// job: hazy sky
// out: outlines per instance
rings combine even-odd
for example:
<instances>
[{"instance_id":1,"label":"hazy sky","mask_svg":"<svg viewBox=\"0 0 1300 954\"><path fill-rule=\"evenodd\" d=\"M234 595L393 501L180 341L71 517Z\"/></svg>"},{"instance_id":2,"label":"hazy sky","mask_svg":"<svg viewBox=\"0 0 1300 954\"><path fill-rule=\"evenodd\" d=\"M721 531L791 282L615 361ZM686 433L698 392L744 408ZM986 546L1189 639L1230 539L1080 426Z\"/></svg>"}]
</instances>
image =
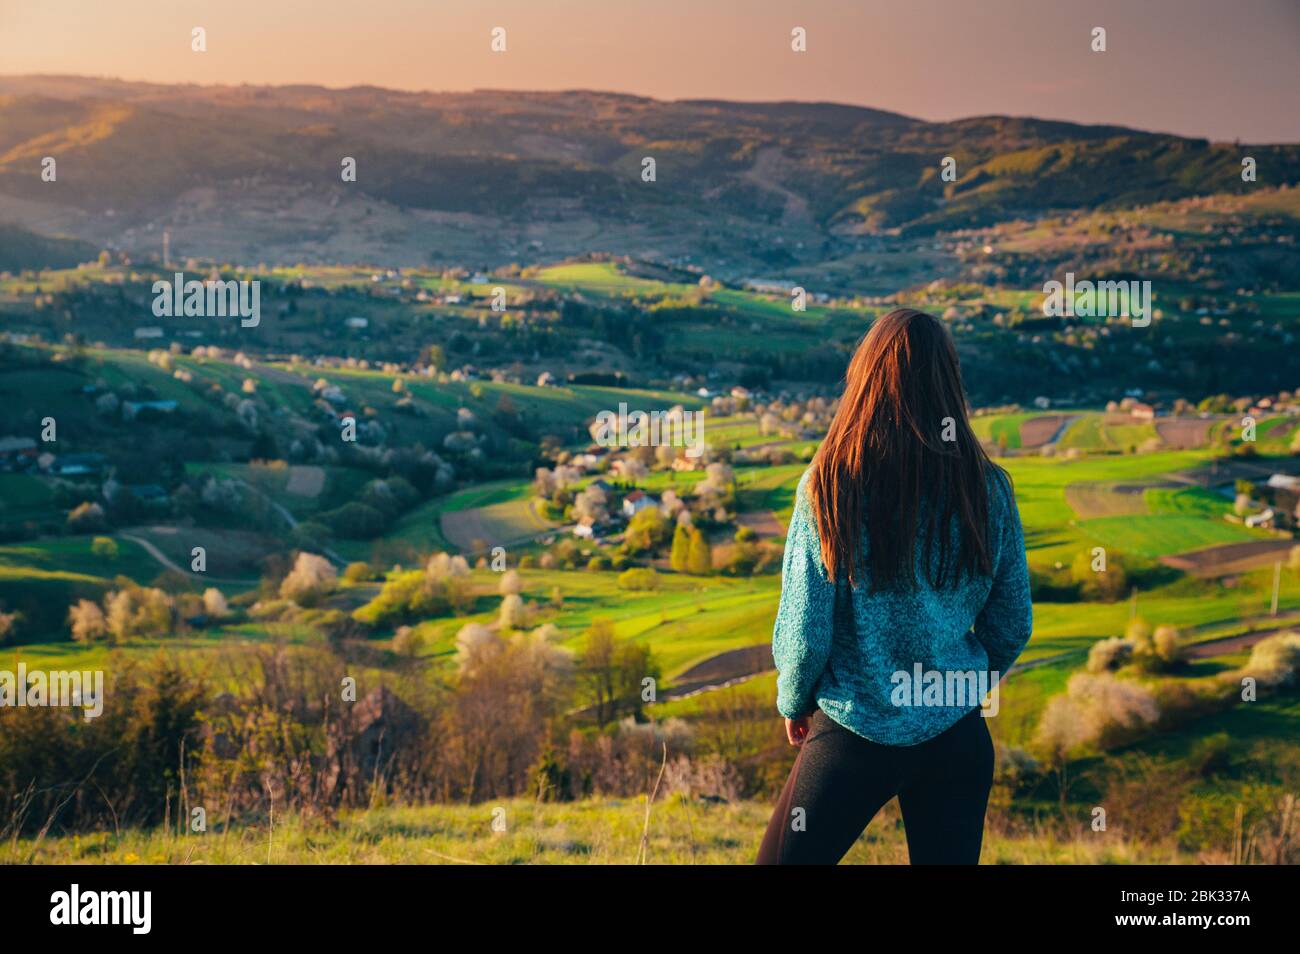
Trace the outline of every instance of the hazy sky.
<instances>
[{"instance_id":1,"label":"hazy sky","mask_svg":"<svg viewBox=\"0 0 1300 954\"><path fill-rule=\"evenodd\" d=\"M933 120L994 113L1111 123L1225 140L1300 142L1300 0L763 0L0 0L0 73L73 73L165 82L367 85L430 90L591 88L674 99L823 100L857 103ZM497 25L507 29L507 53L491 53L488 33ZM190 52L190 30L197 25L207 29L207 53ZM808 52L792 53L789 32L797 25L807 29ZM1090 51L1090 32L1096 25L1107 28L1107 53Z\"/></svg>"}]
</instances>

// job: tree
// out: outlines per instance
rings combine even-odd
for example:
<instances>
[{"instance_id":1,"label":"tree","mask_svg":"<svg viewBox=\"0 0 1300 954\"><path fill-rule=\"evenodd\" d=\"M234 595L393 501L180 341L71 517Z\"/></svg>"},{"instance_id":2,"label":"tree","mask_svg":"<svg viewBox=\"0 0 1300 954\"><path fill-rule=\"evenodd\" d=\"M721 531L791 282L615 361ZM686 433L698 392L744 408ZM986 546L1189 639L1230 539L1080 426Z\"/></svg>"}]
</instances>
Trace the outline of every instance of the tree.
<instances>
[{"instance_id":1,"label":"tree","mask_svg":"<svg viewBox=\"0 0 1300 954\"><path fill-rule=\"evenodd\" d=\"M80 504L70 512L67 518L67 526L69 531L73 533L87 533L102 529L105 524L103 509L98 503L87 501Z\"/></svg>"},{"instance_id":2,"label":"tree","mask_svg":"<svg viewBox=\"0 0 1300 954\"><path fill-rule=\"evenodd\" d=\"M75 604L69 607L68 619L73 639L78 642L88 642L105 637L108 631L104 615L98 604L86 599L81 599Z\"/></svg>"},{"instance_id":3,"label":"tree","mask_svg":"<svg viewBox=\"0 0 1300 954\"><path fill-rule=\"evenodd\" d=\"M512 569L506 571L501 577L498 588L499 594L503 596L513 595L518 595L522 590L522 582L518 572Z\"/></svg>"},{"instance_id":4,"label":"tree","mask_svg":"<svg viewBox=\"0 0 1300 954\"><path fill-rule=\"evenodd\" d=\"M160 589L133 586L111 593L105 598L104 606L107 631L116 644L136 636L160 636L166 634L172 625L174 605L172 598Z\"/></svg>"},{"instance_id":5,"label":"tree","mask_svg":"<svg viewBox=\"0 0 1300 954\"><path fill-rule=\"evenodd\" d=\"M281 597L292 601L303 607L313 606L325 596L334 590L337 584L337 574L332 564L325 558L316 554L300 552L297 557L293 568L281 583L279 592Z\"/></svg>"},{"instance_id":6,"label":"tree","mask_svg":"<svg viewBox=\"0 0 1300 954\"><path fill-rule=\"evenodd\" d=\"M1104 570L1093 570L1093 557L1090 551L1082 551L1074 559L1071 566L1071 576L1079 586L1081 594L1087 599L1105 602L1112 602L1123 597L1128 589L1128 575L1123 561L1118 554L1111 554L1107 556Z\"/></svg>"},{"instance_id":7,"label":"tree","mask_svg":"<svg viewBox=\"0 0 1300 954\"><path fill-rule=\"evenodd\" d=\"M441 370L446 367L446 358L444 350L440 344L430 344L423 347L420 357L421 362L427 366L437 370Z\"/></svg>"},{"instance_id":8,"label":"tree","mask_svg":"<svg viewBox=\"0 0 1300 954\"><path fill-rule=\"evenodd\" d=\"M117 559L119 553L119 549L116 541L109 537L98 536L92 540L91 551L93 555L99 558L112 561Z\"/></svg>"},{"instance_id":9,"label":"tree","mask_svg":"<svg viewBox=\"0 0 1300 954\"><path fill-rule=\"evenodd\" d=\"M1156 627L1152 639L1152 646L1156 660L1158 660L1160 668L1170 668L1176 666L1182 659L1181 635L1175 627L1166 624Z\"/></svg>"},{"instance_id":10,"label":"tree","mask_svg":"<svg viewBox=\"0 0 1300 954\"><path fill-rule=\"evenodd\" d=\"M674 530L672 542L670 562L672 569L676 572L683 573L687 572L688 567L691 541L688 529L684 524L678 524Z\"/></svg>"},{"instance_id":11,"label":"tree","mask_svg":"<svg viewBox=\"0 0 1300 954\"><path fill-rule=\"evenodd\" d=\"M223 593L218 588L210 587L204 591L202 598L205 614L212 619L221 619L228 615L228 605Z\"/></svg>"},{"instance_id":12,"label":"tree","mask_svg":"<svg viewBox=\"0 0 1300 954\"><path fill-rule=\"evenodd\" d=\"M0 645L6 645L15 635L18 629L18 625L22 618L22 614L15 612L6 612L0 611Z\"/></svg>"},{"instance_id":13,"label":"tree","mask_svg":"<svg viewBox=\"0 0 1300 954\"><path fill-rule=\"evenodd\" d=\"M712 571L712 557L711 548L707 540L699 529L692 528L690 535L688 569L691 574L698 575L709 575Z\"/></svg>"},{"instance_id":14,"label":"tree","mask_svg":"<svg viewBox=\"0 0 1300 954\"><path fill-rule=\"evenodd\" d=\"M653 552L670 541L674 525L655 507L646 507L636 513L629 522L624 537L623 549L630 554L637 554L649 551Z\"/></svg>"},{"instance_id":15,"label":"tree","mask_svg":"<svg viewBox=\"0 0 1300 954\"><path fill-rule=\"evenodd\" d=\"M661 672L648 646L631 639L620 640L615 634L613 623L605 618L593 622L586 632L584 644L577 661L579 678L594 709L597 723L603 727L624 712L640 712L643 679L657 680Z\"/></svg>"},{"instance_id":16,"label":"tree","mask_svg":"<svg viewBox=\"0 0 1300 954\"><path fill-rule=\"evenodd\" d=\"M510 593L503 598L500 609L499 620L502 629L519 629L525 627L527 620L527 609L522 598L517 593Z\"/></svg>"}]
</instances>

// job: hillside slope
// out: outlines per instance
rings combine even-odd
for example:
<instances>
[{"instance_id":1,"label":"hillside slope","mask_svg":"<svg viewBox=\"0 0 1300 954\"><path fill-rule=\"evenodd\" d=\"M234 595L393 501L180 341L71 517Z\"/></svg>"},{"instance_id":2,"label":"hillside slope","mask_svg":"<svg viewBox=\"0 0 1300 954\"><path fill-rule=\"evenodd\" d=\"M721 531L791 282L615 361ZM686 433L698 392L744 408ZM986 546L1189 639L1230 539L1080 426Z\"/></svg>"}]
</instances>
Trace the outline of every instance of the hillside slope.
<instances>
[{"instance_id":1,"label":"hillside slope","mask_svg":"<svg viewBox=\"0 0 1300 954\"><path fill-rule=\"evenodd\" d=\"M1248 188L1239 178L1243 148L1113 127L991 116L935 124L877 110L825 103L668 102L598 91L411 93L372 88L163 86L66 77L0 77L0 215L42 232L60 231L113 247L158 254L161 228L171 228L177 254L239 261L506 262L595 250L739 260L756 270L816 260L874 233L982 226L1059 209L1110 207ZM1272 186L1300 178L1300 146L1252 146L1262 181ZM59 161L58 182L42 182L39 162L48 155ZM946 155L957 160L957 181L942 182L938 167ZM356 182L341 181L343 158L356 159ZM655 181L642 181L643 158L656 159Z\"/></svg>"}]
</instances>

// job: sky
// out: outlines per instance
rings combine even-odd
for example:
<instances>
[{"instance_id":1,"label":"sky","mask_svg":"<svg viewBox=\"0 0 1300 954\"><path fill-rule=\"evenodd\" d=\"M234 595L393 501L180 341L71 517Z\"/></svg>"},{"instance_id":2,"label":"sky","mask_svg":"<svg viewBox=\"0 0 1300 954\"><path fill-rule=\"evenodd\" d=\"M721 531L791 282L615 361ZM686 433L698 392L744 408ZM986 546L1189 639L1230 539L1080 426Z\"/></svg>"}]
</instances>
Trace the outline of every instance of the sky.
<instances>
[{"instance_id":1,"label":"sky","mask_svg":"<svg viewBox=\"0 0 1300 954\"><path fill-rule=\"evenodd\" d=\"M772 0L59 0L0 0L0 74L62 73L170 83L369 85L410 90L530 89L600 89L671 99L799 100L854 103L936 121L996 113L1119 125L1220 141L1300 142L1300 0ZM506 52L490 51L492 28L505 28ZM806 29L807 52L791 51L791 30ZM191 51L191 29L206 30L207 52ZM1091 51L1093 28L1106 29L1106 52Z\"/></svg>"}]
</instances>

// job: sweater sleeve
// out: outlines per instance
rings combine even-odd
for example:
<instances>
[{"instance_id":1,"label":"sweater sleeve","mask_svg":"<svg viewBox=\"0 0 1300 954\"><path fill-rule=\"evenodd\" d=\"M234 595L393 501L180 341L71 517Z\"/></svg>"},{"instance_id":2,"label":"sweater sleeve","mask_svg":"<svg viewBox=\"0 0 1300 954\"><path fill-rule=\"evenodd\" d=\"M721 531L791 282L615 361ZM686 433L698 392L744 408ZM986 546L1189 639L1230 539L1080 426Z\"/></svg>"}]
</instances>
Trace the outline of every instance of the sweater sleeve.
<instances>
[{"instance_id":1,"label":"sweater sleeve","mask_svg":"<svg viewBox=\"0 0 1300 954\"><path fill-rule=\"evenodd\" d=\"M781 594L773 635L773 655L777 670L777 709L786 718L796 718L812 711L816 704L815 690L831 652L835 586L828 578L822 563L815 519L801 481L784 551Z\"/></svg>"},{"instance_id":2,"label":"sweater sleeve","mask_svg":"<svg viewBox=\"0 0 1300 954\"><path fill-rule=\"evenodd\" d=\"M1004 677L1028 642L1032 631L1032 608L1029 577L1022 525L1012 491L1004 478L998 477L999 486L993 495L1002 505L995 507L999 534L992 588L985 604L975 620L974 634L986 651L989 659L989 669Z\"/></svg>"}]
</instances>

